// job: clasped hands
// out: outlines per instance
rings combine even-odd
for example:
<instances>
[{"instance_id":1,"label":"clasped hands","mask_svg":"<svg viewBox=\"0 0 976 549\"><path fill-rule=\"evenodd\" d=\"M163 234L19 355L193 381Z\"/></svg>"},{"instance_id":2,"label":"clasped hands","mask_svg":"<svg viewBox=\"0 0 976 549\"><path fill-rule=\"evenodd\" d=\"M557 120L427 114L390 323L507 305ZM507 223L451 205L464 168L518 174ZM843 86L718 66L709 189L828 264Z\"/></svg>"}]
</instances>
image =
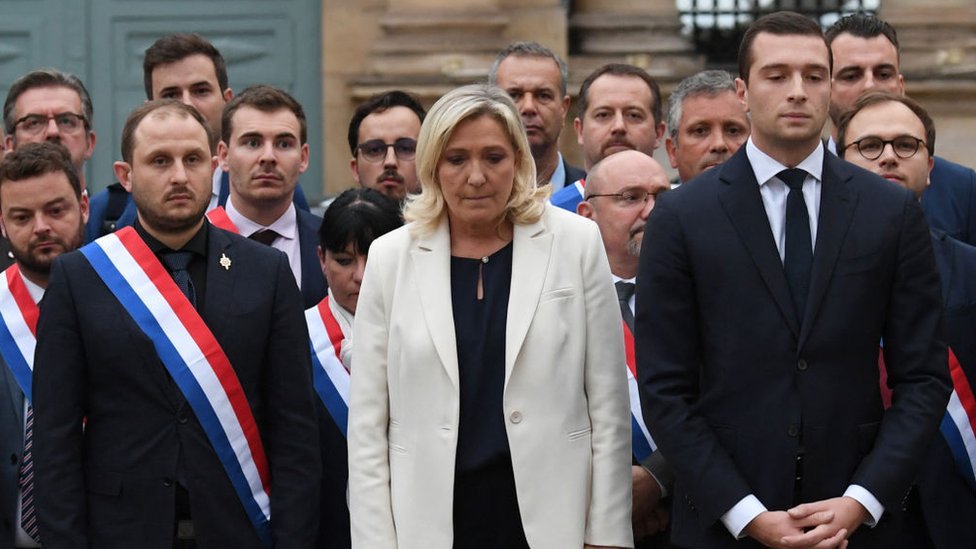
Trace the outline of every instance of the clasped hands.
<instances>
[{"instance_id":1,"label":"clasped hands","mask_svg":"<svg viewBox=\"0 0 976 549\"><path fill-rule=\"evenodd\" d=\"M847 547L847 539L869 516L868 512L861 504L851 497L843 496L824 500L802 504L785 511L768 511L761 513L746 526L744 533L768 547L777 548L814 548L819 549L838 548L843 549Z\"/></svg>"}]
</instances>

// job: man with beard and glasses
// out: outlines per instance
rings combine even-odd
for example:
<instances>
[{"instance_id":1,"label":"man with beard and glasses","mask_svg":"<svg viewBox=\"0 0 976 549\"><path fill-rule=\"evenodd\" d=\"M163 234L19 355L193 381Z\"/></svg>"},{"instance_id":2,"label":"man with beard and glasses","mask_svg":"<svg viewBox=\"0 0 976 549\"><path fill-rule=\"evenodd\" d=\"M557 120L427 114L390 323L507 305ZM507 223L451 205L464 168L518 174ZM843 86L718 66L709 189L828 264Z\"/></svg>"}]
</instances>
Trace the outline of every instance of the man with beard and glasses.
<instances>
[{"instance_id":1,"label":"man with beard and glasses","mask_svg":"<svg viewBox=\"0 0 976 549\"><path fill-rule=\"evenodd\" d=\"M626 64L611 63L596 69L582 83L579 94L578 116L574 121L578 142L582 147L584 155L584 168L587 172L599 161L614 153L625 150L636 150L651 157L661 143L665 132L665 125L662 116L661 94L658 84L645 70ZM554 193L550 201L555 205L574 212L585 193L585 181L581 179Z\"/></svg>"},{"instance_id":2,"label":"man with beard and glasses","mask_svg":"<svg viewBox=\"0 0 976 549\"><path fill-rule=\"evenodd\" d=\"M354 180L361 186L377 190L396 202L402 203L408 194L420 192L420 184L417 178L415 162L416 143L425 114L424 109L416 99L402 91L394 90L374 95L358 106L350 122L348 133L348 140L352 156L350 164Z\"/></svg>"},{"instance_id":3,"label":"man with beard and glasses","mask_svg":"<svg viewBox=\"0 0 976 549\"><path fill-rule=\"evenodd\" d=\"M627 150L607 157L593 166L587 176L586 197L578 206L577 213L596 222L605 247L621 307L626 348L633 349L634 291L645 224L658 195L670 189L670 183L665 172L658 162L644 153ZM632 524L636 548L644 549L669 547L666 530L670 508L660 500L669 493L673 482L671 471L650 435L644 422L636 384L636 371L632 353L629 353L628 363L633 442L632 481L633 497Z\"/></svg>"},{"instance_id":4,"label":"man with beard and glasses","mask_svg":"<svg viewBox=\"0 0 976 549\"><path fill-rule=\"evenodd\" d=\"M82 244L84 224L88 216L88 198L81 193L80 179L67 149L55 142L23 144L0 161L0 227L8 240L16 263L6 270L0 280L0 372L0 454L12 457L0 470L0 547L39 547L38 528L33 500L32 451L33 410L31 404L31 376L34 359L33 353L39 302L47 288L52 261L61 254L78 248Z\"/></svg>"},{"instance_id":5,"label":"man with beard and glasses","mask_svg":"<svg viewBox=\"0 0 976 549\"><path fill-rule=\"evenodd\" d=\"M307 168L309 159L306 118L301 105L283 90L267 85L248 87L225 107L222 117L222 134L217 150L222 169L230 174L230 197L224 209L218 208L207 215L220 227L231 230L280 250L287 255L292 272L301 290L306 308L314 306L326 296L327 284L320 267L317 252L320 217L296 208L293 200L299 177Z\"/></svg>"},{"instance_id":6,"label":"man with beard and glasses","mask_svg":"<svg viewBox=\"0 0 976 549\"><path fill-rule=\"evenodd\" d=\"M45 546L65 548L288 548L312 548L316 535L320 462L307 337L301 297L283 253L213 226L203 218L209 201L214 164L209 126L197 110L173 100L147 102L131 112L122 131L122 161L115 163L115 175L131 194L139 212L135 223L57 259L51 267L50 285L41 306L34 371L36 495L40 531Z\"/></svg>"}]
</instances>

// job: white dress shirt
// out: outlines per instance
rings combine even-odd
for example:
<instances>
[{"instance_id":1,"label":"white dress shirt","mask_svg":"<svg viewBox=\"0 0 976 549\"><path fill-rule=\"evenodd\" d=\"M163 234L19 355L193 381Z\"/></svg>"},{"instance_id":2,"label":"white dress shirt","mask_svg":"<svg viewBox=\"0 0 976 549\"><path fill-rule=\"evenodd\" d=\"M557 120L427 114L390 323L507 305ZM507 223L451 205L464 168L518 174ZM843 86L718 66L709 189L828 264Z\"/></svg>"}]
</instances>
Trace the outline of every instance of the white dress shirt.
<instances>
[{"instance_id":1,"label":"white dress shirt","mask_svg":"<svg viewBox=\"0 0 976 549\"><path fill-rule=\"evenodd\" d=\"M785 228L786 202L789 189L785 183L777 177L778 172L788 168L757 148L750 136L746 145L746 153L760 188L760 192L774 240L781 259L785 259ZM802 190L809 217L812 242L815 250L822 185L822 173L824 158L824 148L821 143L812 153L796 166L808 173L803 183ZM749 493L720 518L723 523L735 538L744 537L742 531L754 518L768 509L754 495ZM850 485L843 495L851 497L863 505L871 517L864 523L874 527L885 509L878 500L866 489L858 485Z\"/></svg>"},{"instance_id":2,"label":"white dress shirt","mask_svg":"<svg viewBox=\"0 0 976 549\"><path fill-rule=\"evenodd\" d=\"M288 208L278 219L268 226L258 224L243 216L233 205L233 196L228 199L225 209L229 218L238 229L241 235L249 237L259 231L267 229L275 231L279 235L272 241L271 246L285 253L289 260L289 264L299 288L301 287L302 276L300 242L298 233L297 214L294 204L290 203Z\"/></svg>"},{"instance_id":3,"label":"white dress shirt","mask_svg":"<svg viewBox=\"0 0 976 549\"><path fill-rule=\"evenodd\" d=\"M557 152L558 160L557 165L549 180L549 184L553 193L565 187L566 183L566 167L562 154Z\"/></svg>"}]
</instances>

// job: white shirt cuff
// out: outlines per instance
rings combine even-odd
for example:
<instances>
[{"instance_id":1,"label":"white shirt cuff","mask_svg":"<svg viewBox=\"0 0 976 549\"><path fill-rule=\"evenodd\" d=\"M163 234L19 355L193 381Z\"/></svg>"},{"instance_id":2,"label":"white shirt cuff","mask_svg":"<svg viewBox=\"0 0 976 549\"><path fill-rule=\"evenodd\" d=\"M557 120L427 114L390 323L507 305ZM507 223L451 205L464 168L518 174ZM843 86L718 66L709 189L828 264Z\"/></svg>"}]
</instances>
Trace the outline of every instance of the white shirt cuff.
<instances>
[{"instance_id":1,"label":"white shirt cuff","mask_svg":"<svg viewBox=\"0 0 976 549\"><path fill-rule=\"evenodd\" d=\"M870 516L863 524L869 527L876 526L884 511L884 506L866 489L858 485L850 485L846 490L843 495L854 499L862 505L868 512Z\"/></svg>"},{"instance_id":2,"label":"white shirt cuff","mask_svg":"<svg viewBox=\"0 0 976 549\"><path fill-rule=\"evenodd\" d=\"M739 501L730 510L719 518L733 536L737 539L745 537L742 533L746 526L761 513L768 510L752 493Z\"/></svg>"}]
</instances>

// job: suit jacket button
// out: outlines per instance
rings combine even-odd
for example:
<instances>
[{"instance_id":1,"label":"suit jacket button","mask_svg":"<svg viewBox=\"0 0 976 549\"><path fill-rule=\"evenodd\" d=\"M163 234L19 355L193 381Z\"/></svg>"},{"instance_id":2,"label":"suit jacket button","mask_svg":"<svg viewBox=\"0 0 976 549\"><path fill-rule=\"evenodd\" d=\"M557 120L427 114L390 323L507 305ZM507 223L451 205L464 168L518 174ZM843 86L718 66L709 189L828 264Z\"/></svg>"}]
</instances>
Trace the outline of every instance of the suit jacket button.
<instances>
[{"instance_id":1,"label":"suit jacket button","mask_svg":"<svg viewBox=\"0 0 976 549\"><path fill-rule=\"evenodd\" d=\"M177 417L178 423L182 424L186 424L188 421L188 416L186 411L184 410L180 410Z\"/></svg>"},{"instance_id":2,"label":"suit jacket button","mask_svg":"<svg viewBox=\"0 0 976 549\"><path fill-rule=\"evenodd\" d=\"M797 437L799 433L799 429L797 425L795 424L790 424L787 431L788 436L793 437Z\"/></svg>"},{"instance_id":3,"label":"suit jacket button","mask_svg":"<svg viewBox=\"0 0 976 549\"><path fill-rule=\"evenodd\" d=\"M10 455L10 461L11 465L17 465L19 460L17 454L16 455L15 453Z\"/></svg>"},{"instance_id":4,"label":"suit jacket button","mask_svg":"<svg viewBox=\"0 0 976 549\"><path fill-rule=\"evenodd\" d=\"M162 483L164 487L172 487L174 483L172 479L167 477L163 479Z\"/></svg>"},{"instance_id":5,"label":"suit jacket button","mask_svg":"<svg viewBox=\"0 0 976 549\"><path fill-rule=\"evenodd\" d=\"M520 412L516 411L510 415L510 421L514 424L519 424L522 420L522 415Z\"/></svg>"},{"instance_id":6,"label":"suit jacket button","mask_svg":"<svg viewBox=\"0 0 976 549\"><path fill-rule=\"evenodd\" d=\"M803 359L801 359L797 362L797 366L798 370L803 371L807 370L808 366L807 362Z\"/></svg>"}]
</instances>

